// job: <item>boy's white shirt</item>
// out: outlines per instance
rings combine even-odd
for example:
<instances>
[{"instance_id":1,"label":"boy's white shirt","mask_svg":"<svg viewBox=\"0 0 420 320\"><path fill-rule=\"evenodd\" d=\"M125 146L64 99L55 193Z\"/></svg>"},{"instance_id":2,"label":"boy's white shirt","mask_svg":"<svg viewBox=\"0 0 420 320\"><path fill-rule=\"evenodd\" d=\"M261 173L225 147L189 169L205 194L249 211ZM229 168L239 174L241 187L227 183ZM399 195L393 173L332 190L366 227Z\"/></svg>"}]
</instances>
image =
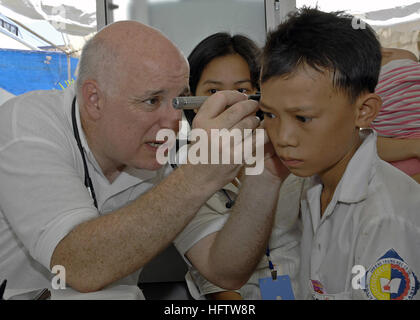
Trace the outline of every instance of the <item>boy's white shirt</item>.
<instances>
[{"instance_id":1,"label":"boy's white shirt","mask_svg":"<svg viewBox=\"0 0 420 320\"><path fill-rule=\"evenodd\" d=\"M420 299L420 294L416 290L416 276L420 276L420 185L402 172L378 157L376 147L377 134L371 130L367 130L362 144L350 161L344 174L337 188L321 219L320 214L320 200L322 185L317 177L312 177L308 189L301 202L303 233L301 244L301 266L299 276L301 299L350 299L389 298L389 288L383 286L385 282L391 283L395 293L397 287L402 290L394 295L396 297ZM357 272L352 273L353 267L357 265L362 266L367 272L365 280L365 291L355 284ZM404 272L408 281L398 283L390 281L392 277L400 278ZM317 281L317 291L311 284L311 280ZM394 256L389 259L380 259L386 254ZM391 272L398 274L391 277ZM409 289L404 293L405 286Z\"/></svg>"}]
</instances>

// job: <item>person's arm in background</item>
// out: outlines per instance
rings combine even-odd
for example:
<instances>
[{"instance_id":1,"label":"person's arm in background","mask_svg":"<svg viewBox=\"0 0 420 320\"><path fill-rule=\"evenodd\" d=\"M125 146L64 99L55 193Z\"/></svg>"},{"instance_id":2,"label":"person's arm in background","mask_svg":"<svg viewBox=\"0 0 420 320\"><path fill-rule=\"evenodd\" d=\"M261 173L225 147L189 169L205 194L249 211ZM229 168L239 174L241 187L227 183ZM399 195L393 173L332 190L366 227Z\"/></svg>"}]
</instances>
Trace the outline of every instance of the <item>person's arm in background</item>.
<instances>
[{"instance_id":1,"label":"person's arm in background","mask_svg":"<svg viewBox=\"0 0 420 320\"><path fill-rule=\"evenodd\" d=\"M420 158L420 139L407 139L387 138L378 136L377 143L377 148L379 157L384 160L388 162L398 161L413 158ZM420 184L420 174L410 176Z\"/></svg>"},{"instance_id":2,"label":"person's arm in background","mask_svg":"<svg viewBox=\"0 0 420 320\"><path fill-rule=\"evenodd\" d=\"M380 158L388 162L404 160L412 158L420 158L420 139L404 139L380 137L378 137L377 142L377 147Z\"/></svg>"},{"instance_id":3,"label":"person's arm in background","mask_svg":"<svg viewBox=\"0 0 420 320\"><path fill-rule=\"evenodd\" d=\"M393 60L406 59L412 60L419 63L419 59L411 52L407 50L394 48L382 48L382 58L381 65L383 66Z\"/></svg>"},{"instance_id":4,"label":"person's arm in background","mask_svg":"<svg viewBox=\"0 0 420 320\"><path fill-rule=\"evenodd\" d=\"M420 158L420 139L409 139L387 138L378 136L377 144L377 148L380 158L388 162L404 160L412 158ZM417 62L420 60L411 52L403 49L389 48L382 48L382 60L381 65L383 66L393 60L408 59ZM420 183L420 174L411 177Z\"/></svg>"}]
</instances>

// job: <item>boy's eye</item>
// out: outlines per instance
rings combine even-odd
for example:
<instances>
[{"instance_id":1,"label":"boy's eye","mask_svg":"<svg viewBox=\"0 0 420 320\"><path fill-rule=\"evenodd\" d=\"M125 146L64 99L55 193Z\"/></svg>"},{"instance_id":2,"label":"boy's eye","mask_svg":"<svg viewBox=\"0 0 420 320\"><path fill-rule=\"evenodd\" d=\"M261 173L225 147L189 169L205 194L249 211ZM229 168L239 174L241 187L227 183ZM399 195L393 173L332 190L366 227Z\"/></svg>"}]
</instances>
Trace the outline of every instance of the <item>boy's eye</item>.
<instances>
[{"instance_id":1,"label":"boy's eye","mask_svg":"<svg viewBox=\"0 0 420 320\"><path fill-rule=\"evenodd\" d=\"M266 118L273 119L277 117L273 114L269 112L265 112L263 111L264 118Z\"/></svg>"},{"instance_id":2,"label":"boy's eye","mask_svg":"<svg viewBox=\"0 0 420 320\"><path fill-rule=\"evenodd\" d=\"M312 118L301 116L296 116L296 119L301 122L304 123L306 123L312 120Z\"/></svg>"}]
</instances>

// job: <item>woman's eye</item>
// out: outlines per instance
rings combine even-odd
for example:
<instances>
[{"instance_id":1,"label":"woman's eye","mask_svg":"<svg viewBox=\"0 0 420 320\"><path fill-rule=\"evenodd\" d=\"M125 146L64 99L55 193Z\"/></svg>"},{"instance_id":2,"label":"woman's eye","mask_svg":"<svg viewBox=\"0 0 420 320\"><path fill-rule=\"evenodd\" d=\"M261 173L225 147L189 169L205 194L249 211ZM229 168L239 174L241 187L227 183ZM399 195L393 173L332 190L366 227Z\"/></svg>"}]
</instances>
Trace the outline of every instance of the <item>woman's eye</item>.
<instances>
[{"instance_id":1,"label":"woman's eye","mask_svg":"<svg viewBox=\"0 0 420 320\"><path fill-rule=\"evenodd\" d=\"M269 112L263 112L264 118L266 118L273 119L277 117L273 114Z\"/></svg>"},{"instance_id":2,"label":"woman's eye","mask_svg":"<svg viewBox=\"0 0 420 320\"><path fill-rule=\"evenodd\" d=\"M210 89L207 91L211 94L213 94L217 92L219 90L215 89Z\"/></svg>"},{"instance_id":3,"label":"woman's eye","mask_svg":"<svg viewBox=\"0 0 420 320\"><path fill-rule=\"evenodd\" d=\"M296 116L296 119L301 122L304 123L306 123L312 120L312 118L301 116Z\"/></svg>"},{"instance_id":4,"label":"woman's eye","mask_svg":"<svg viewBox=\"0 0 420 320\"><path fill-rule=\"evenodd\" d=\"M236 90L242 93L246 93L250 91L251 90L249 90L246 88L240 88Z\"/></svg>"}]
</instances>

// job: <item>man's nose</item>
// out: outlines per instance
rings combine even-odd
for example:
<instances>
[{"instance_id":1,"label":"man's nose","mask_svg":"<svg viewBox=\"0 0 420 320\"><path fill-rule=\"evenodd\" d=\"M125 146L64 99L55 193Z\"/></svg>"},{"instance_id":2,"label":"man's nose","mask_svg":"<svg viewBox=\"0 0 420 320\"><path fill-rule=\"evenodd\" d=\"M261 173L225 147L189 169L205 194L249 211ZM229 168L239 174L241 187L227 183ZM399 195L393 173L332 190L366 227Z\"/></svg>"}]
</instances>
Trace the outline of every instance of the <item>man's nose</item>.
<instances>
[{"instance_id":1,"label":"man's nose","mask_svg":"<svg viewBox=\"0 0 420 320\"><path fill-rule=\"evenodd\" d=\"M162 107L161 125L162 127L171 128L177 128L179 123L182 119L182 110L176 109L172 106L172 101L171 99L163 109Z\"/></svg>"}]
</instances>

